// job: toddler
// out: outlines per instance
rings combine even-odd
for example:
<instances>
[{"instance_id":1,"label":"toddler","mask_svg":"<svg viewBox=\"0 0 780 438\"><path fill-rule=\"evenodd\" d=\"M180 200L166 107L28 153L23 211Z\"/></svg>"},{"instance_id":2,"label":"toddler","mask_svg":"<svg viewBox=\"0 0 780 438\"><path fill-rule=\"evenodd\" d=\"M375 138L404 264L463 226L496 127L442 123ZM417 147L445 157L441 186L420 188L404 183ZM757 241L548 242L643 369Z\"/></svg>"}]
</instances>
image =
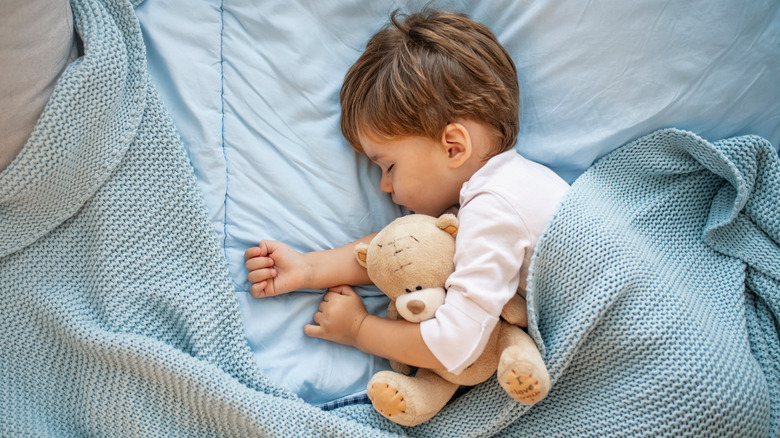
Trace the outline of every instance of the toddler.
<instances>
[{"instance_id":1,"label":"toddler","mask_svg":"<svg viewBox=\"0 0 780 438\"><path fill-rule=\"evenodd\" d=\"M524 295L529 262L537 240L569 186L550 169L521 157L514 149L519 129L519 92L515 65L492 33L484 26L458 13L428 10L405 16L393 13L390 23L370 39L364 52L347 73L341 92L341 129L353 149L364 154L382 169L380 190L391 195L394 202L413 212L435 216L455 211L461 225L456 239L455 270L446 283L446 300L433 319L418 324L369 315L360 298L348 285L369 284L366 270L357 263L353 252L357 242L370 242L372 235L333 250L300 253L280 242L264 241L244 253L253 297L273 296L301 288L329 288L305 334L357 347L365 352L418 367L443 368L458 375L481 354L505 304L517 293Z\"/></svg>"}]
</instances>

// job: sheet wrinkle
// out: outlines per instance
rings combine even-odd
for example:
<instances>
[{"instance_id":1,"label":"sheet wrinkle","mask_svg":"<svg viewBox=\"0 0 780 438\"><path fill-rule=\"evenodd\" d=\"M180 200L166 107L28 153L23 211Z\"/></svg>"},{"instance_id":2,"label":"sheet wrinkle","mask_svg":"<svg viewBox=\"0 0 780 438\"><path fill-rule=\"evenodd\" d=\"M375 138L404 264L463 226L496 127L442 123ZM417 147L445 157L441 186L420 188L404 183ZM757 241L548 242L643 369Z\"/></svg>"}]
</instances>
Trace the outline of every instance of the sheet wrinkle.
<instances>
[{"instance_id":1,"label":"sheet wrinkle","mask_svg":"<svg viewBox=\"0 0 780 438\"><path fill-rule=\"evenodd\" d=\"M672 0L667 0L660 9L657 14L655 19L650 27L650 34L656 34L656 29L659 28L663 18L665 18L667 9L669 5ZM654 7L657 8L657 5Z\"/></svg>"},{"instance_id":2,"label":"sheet wrinkle","mask_svg":"<svg viewBox=\"0 0 780 438\"><path fill-rule=\"evenodd\" d=\"M266 105L262 108L255 108L247 98L247 97L241 94L232 94L231 98L243 103L245 108L257 113L257 117L266 121L273 118L276 123L266 123L265 128L277 133L282 137L295 144L304 144L303 138L298 134L298 130L291 126L287 117L277 109L272 98L267 97L264 92L264 88L269 85L256 80L251 80L240 69L236 69L230 72L240 79L239 83L253 91L252 95L259 98ZM257 137L266 139L266 143L272 146L277 147L281 146L274 139L260 129L260 127L249 124L245 124L257 134ZM269 66L274 64L262 50L255 53L261 58L265 59ZM272 71L281 78L288 78L290 75L284 74L274 66ZM279 79L284 83L297 90L299 88L294 84L290 83L288 79ZM238 119L243 118L237 110L230 114ZM280 126L286 128L281 130Z\"/></svg>"},{"instance_id":3,"label":"sheet wrinkle","mask_svg":"<svg viewBox=\"0 0 780 438\"><path fill-rule=\"evenodd\" d=\"M576 28L581 28L582 24L586 22L585 16L588 14L593 7L593 0L588 0L581 8L580 12L576 21Z\"/></svg>"}]
</instances>

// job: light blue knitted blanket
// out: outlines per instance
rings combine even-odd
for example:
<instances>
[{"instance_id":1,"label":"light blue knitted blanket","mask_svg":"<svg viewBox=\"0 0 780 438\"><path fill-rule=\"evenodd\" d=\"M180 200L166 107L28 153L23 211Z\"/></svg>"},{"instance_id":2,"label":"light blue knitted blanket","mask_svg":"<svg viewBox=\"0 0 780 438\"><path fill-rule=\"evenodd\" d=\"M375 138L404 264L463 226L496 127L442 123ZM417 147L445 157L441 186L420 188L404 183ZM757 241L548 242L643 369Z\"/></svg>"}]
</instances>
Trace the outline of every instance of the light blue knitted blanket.
<instances>
[{"instance_id":1,"label":"light blue knitted blanket","mask_svg":"<svg viewBox=\"0 0 780 438\"><path fill-rule=\"evenodd\" d=\"M131 4L118 0L79 0L72 3L86 54L66 70L23 152L0 176L0 436L273 436L278 437L327 436L629 436L633 435L776 436L780 428L778 318L780 302L780 215L780 167L775 151L760 138L740 138L712 144L682 131L661 131L615 151L578 180L541 241L535 257L529 298L532 333L542 345L555 385L546 401L530 409L511 401L494 381L484 383L453 401L432 421L410 430L385 421L367 405L353 405L327 412L309 405L262 375L250 353L230 280L183 147L146 74L144 46Z\"/></svg>"},{"instance_id":2,"label":"light blue knitted blanket","mask_svg":"<svg viewBox=\"0 0 780 438\"><path fill-rule=\"evenodd\" d=\"M554 385L547 401L532 409L511 428L518 433L535 430L537 436L778 436L780 432L780 338L780 162L774 148L761 137L747 136L710 143L688 132L667 128L627 144L599 161L576 181L536 249L529 306L535 339L543 344Z\"/></svg>"}]
</instances>

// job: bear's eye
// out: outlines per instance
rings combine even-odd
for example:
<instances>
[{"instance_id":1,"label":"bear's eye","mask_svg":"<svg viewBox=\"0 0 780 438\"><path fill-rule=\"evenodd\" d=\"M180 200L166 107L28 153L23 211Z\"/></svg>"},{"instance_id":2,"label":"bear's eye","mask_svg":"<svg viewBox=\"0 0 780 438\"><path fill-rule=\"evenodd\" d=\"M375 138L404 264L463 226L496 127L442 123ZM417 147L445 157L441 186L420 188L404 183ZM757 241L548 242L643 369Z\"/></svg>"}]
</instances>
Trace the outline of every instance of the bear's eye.
<instances>
[{"instance_id":1,"label":"bear's eye","mask_svg":"<svg viewBox=\"0 0 780 438\"><path fill-rule=\"evenodd\" d=\"M422 286L418 286L420 285L416 286L415 291L419 291L423 289ZM405 289L406 293L410 293L413 291L407 288Z\"/></svg>"},{"instance_id":2,"label":"bear's eye","mask_svg":"<svg viewBox=\"0 0 780 438\"><path fill-rule=\"evenodd\" d=\"M412 291L410 289L406 288L405 291L407 293L411 293Z\"/></svg>"},{"instance_id":3,"label":"bear's eye","mask_svg":"<svg viewBox=\"0 0 780 438\"><path fill-rule=\"evenodd\" d=\"M419 290L417 291L424 289L420 286L418 286L417 285L416 290Z\"/></svg>"}]
</instances>

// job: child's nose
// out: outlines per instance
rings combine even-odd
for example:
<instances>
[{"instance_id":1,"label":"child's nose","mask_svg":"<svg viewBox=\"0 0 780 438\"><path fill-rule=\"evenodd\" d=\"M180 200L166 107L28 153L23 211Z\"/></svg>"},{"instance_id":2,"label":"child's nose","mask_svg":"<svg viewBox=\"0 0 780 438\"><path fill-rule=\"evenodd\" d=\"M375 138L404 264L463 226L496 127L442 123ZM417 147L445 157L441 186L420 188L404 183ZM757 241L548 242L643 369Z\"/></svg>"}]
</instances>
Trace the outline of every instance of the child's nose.
<instances>
[{"instance_id":1,"label":"child's nose","mask_svg":"<svg viewBox=\"0 0 780 438\"><path fill-rule=\"evenodd\" d=\"M380 190L384 193L392 193L392 185L388 177L387 176L383 174L380 181Z\"/></svg>"}]
</instances>

